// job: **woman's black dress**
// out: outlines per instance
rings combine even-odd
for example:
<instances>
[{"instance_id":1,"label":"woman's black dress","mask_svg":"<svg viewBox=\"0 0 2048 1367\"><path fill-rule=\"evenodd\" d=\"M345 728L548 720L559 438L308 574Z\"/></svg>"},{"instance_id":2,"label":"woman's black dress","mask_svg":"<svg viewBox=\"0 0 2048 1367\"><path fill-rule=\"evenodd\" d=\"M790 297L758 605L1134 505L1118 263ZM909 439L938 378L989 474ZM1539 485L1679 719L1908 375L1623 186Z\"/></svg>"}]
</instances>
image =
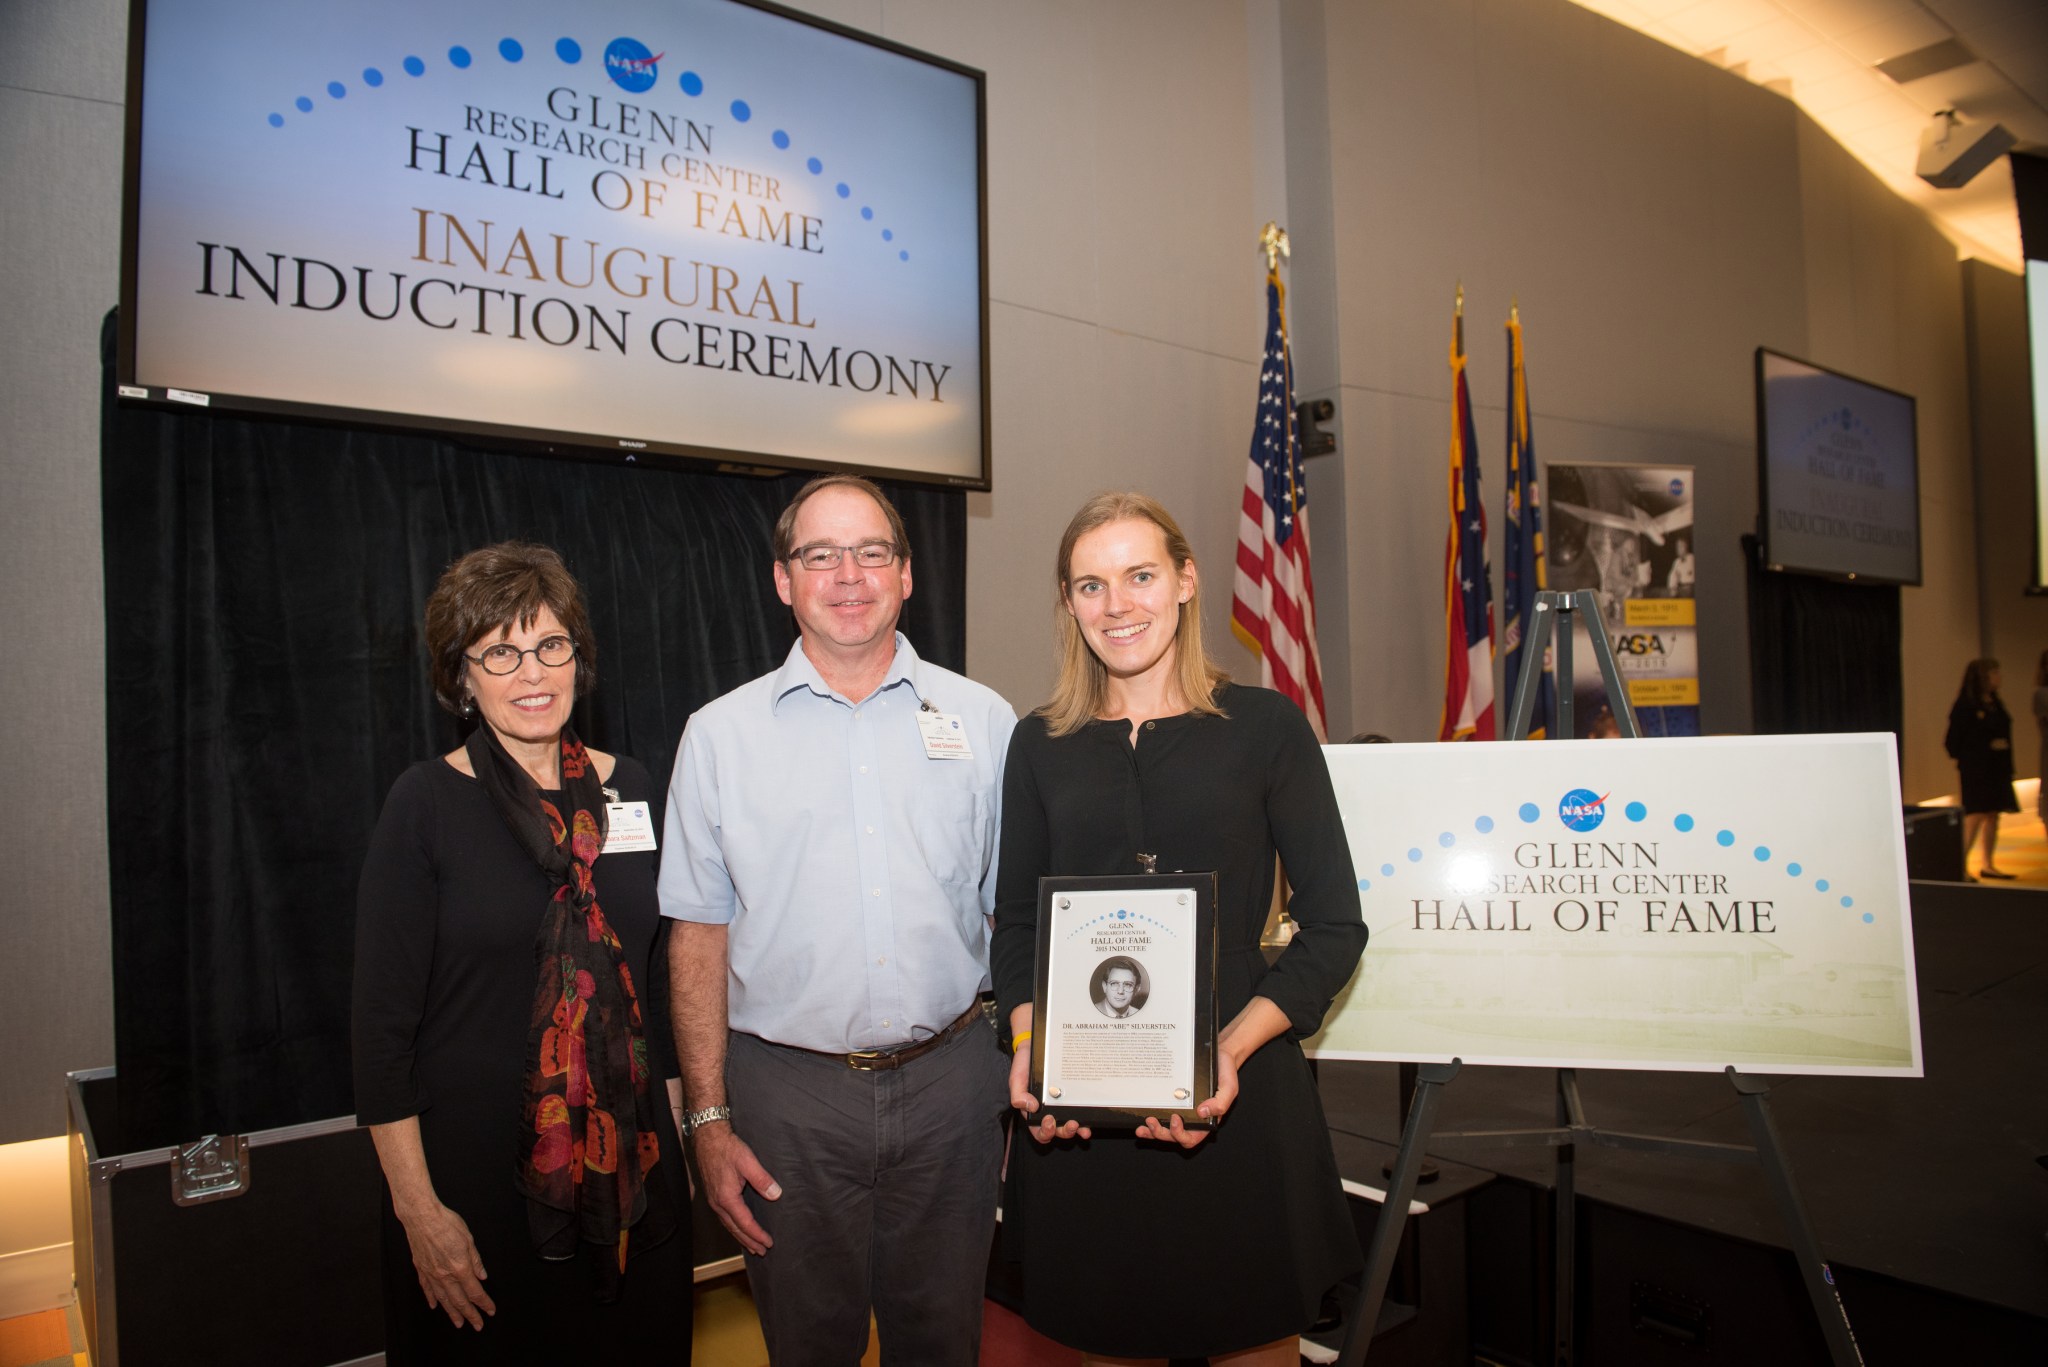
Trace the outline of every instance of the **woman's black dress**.
<instances>
[{"instance_id":1,"label":"woman's black dress","mask_svg":"<svg viewBox=\"0 0 2048 1367\"><path fill-rule=\"evenodd\" d=\"M688 1361L692 1286L687 1185L674 1127L660 1125L662 1156L647 1185L672 1205L679 1228L665 1243L632 1256L617 1303L595 1304L585 1261L543 1262L528 1235L525 1200L513 1186L528 1024L536 984L535 939L551 887L515 840L478 782L438 758L415 765L396 781L371 841L360 888L354 1003L354 1070L358 1121L372 1125L418 1115L428 1170L439 1199L467 1222L488 1275L483 1286L498 1307L480 1332L452 1327L442 1310L428 1308L416 1279L406 1236L385 1191L383 1248L387 1359L394 1367L578 1362ZM656 853L602 853L593 867L599 904L621 939L639 994L652 1057L668 1058L664 966L653 961L659 917L655 887ZM647 800L657 813L662 806L642 765L621 757L608 784L626 801Z\"/></svg>"},{"instance_id":2,"label":"woman's black dress","mask_svg":"<svg viewBox=\"0 0 2048 1367\"><path fill-rule=\"evenodd\" d=\"M1319 1098L1297 1040L1316 1030L1332 997L1347 983L1366 940L1349 850L1324 759L1300 710L1271 691L1228 685L1217 696L1228 718L1190 714L1144 723L1134 748L1126 721L1097 722L1056 741L1036 714L1021 720L1013 735L1005 773L993 973L1003 1017L1032 998L1039 876L1136 874L1138 850L1157 854L1159 870L1218 871L1218 1028L1239 1013L1256 989L1285 1011L1293 1028L1245 1061L1234 1108L1206 1142L1186 1151L1117 1131L1043 1147L1013 1131L1003 1212L1005 1255L1022 1261L1024 1316L1045 1335L1086 1351L1116 1356L1191 1356L1238 1351L1299 1333L1315 1320L1323 1292L1362 1265ZM1298 934L1270 970L1257 943L1271 903L1276 847L1288 870Z\"/></svg>"},{"instance_id":3,"label":"woman's black dress","mask_svg":"<svg viewBox=\"0 0 2048 1367\"><path fill-rule=\"evenodd\" d=\"M1981 704L1959 697L1952 708L1945 740L1946 749L1959 765L1962 810L1968 814L2017 812L2019 808L2012 784L2015 771L2011 745L2012 721L2000 698L1994 694Z\"/></svg>"}]
</instances>

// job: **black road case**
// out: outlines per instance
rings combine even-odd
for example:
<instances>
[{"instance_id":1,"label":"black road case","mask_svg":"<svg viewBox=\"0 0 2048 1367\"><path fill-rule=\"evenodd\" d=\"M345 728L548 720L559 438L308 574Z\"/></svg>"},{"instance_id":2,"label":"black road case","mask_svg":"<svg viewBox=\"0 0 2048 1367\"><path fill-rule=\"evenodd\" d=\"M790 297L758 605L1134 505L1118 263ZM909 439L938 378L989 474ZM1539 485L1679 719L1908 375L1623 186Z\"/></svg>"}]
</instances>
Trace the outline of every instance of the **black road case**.
<instances>
[{"instance_id":1,"label":"black road case","mask_svg":"<svg viewBox=\"0 0 2048 1367\"><path fill-rule=\"evenodd\" d=\"M349 1116L238 1136L208 1136L189 1145L128 1152L124 1144L113 1068L68 1074L69 1132L75 1275L81 1315L94 1367L328 1367L382 1363L384 1341L379 1269L380 1173L369 1135Z\"/></svg>"}]
</instances>

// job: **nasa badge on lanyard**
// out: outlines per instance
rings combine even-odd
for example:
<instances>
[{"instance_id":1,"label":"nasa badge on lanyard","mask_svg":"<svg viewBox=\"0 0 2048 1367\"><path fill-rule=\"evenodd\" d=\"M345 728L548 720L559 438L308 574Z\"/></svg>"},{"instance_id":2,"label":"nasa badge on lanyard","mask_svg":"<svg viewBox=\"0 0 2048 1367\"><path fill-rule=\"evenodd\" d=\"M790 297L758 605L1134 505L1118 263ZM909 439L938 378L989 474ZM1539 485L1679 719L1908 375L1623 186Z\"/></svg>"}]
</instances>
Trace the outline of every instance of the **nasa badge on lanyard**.
<instances>
[{"instance_id":1,"label":"nasa badge on lanyard","mask_svg":"<svg viewBox=\"0 0 2048 1367\"><path fill-rule=\"evenodd\" d=\"M916 717L927 759L935 760L970 760L974 757L959 715L939 712L929 701L925 701Z\"/></svg>"}]
</instances>

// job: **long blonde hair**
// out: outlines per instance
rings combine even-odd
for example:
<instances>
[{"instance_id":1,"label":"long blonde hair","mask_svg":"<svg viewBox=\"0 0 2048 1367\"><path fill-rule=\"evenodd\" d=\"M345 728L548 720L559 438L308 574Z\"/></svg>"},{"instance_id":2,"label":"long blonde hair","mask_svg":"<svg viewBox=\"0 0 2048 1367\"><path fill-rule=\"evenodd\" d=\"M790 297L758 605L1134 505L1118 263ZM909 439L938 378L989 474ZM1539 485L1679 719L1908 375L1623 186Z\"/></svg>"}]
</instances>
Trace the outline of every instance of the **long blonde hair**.
<instances>
[{"instance_id":1,"label":"long blonde hair","mask_svg":"<svg viewBox=\"0 0 2048 1367\"><path fill-rule=\"evenodd\" d=\"M1093 496L1074 514L1061 539L1056 564L1055 631L1059 670L1051 698L1035 711L1046 719L1048 733L1055 738L1071 734L1099 716L1107 701L1108 670L1090 648L1066 604L1074 545L1084 534L1120 520L1146 520L1160 529L1176 575L1193 564L1192 550L1182 530L1163 506L1139 492L1111 492ZM1194 594L1177 608L1175 682L1190 711L1208 715L1227 715L1214 699L1218 688L1229 676L1209 661L1201 640L1200 579L1196 576Z\"/></svg>"}]
</instances>

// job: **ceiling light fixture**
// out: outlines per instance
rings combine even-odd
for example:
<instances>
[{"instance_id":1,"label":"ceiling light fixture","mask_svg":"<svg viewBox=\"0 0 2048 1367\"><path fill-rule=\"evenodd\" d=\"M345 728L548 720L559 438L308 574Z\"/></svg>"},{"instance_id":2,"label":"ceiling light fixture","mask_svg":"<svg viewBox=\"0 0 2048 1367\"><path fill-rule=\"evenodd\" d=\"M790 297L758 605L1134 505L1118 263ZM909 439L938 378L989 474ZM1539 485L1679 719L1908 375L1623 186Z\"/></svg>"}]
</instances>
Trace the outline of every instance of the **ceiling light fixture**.
<instances>
[{"instance_id":1,"label":"ceiling light fixture","mask_svg":"<svg viewBox=\"0 0 2048 1367\"><path fill-rule=\"evenodd\" d=\"M1960 189L1985 168L2015 146L2016 138L2000 124L1972 124L1964 122L1953 108L1937 112L1932 124L1921 133L1916 171L1920 178L1939 189Z\"/></svg>"}]
</instances>

